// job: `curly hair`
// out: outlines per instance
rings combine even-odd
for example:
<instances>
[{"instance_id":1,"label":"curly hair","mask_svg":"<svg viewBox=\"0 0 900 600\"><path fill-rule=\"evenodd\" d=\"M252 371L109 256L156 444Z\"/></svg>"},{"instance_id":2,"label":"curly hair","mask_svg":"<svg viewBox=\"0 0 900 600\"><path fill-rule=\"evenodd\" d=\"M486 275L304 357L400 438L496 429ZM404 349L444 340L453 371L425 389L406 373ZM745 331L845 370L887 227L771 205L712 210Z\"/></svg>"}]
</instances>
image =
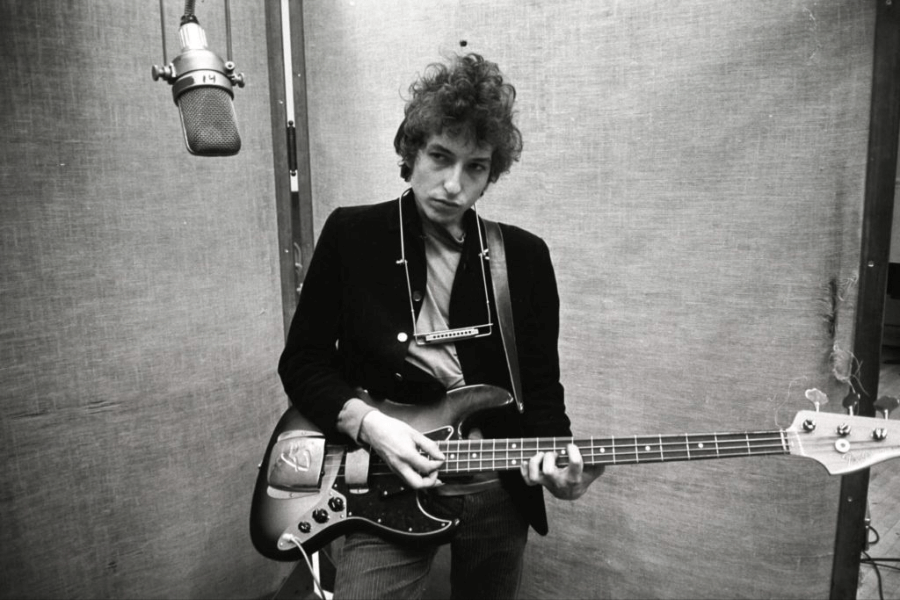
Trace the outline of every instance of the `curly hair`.
<instances>
[{"instance_id":1,"label":"curly hair","mask_svg":"<svg viewBox=\"0 0 900 600\"><path fill-rule=\"evenodd\" d=\"M404 109L405 117L394 139L394 147L400 157L401 177L409 182L418 151L423 148L431 135L446 132L454 136L462 135L479 145L490 144L493 148L489 181L496 182L500 175L509 171L513 162L518 161L523 147L521 132L513 122L513 106L516 95L515 87L504 80L497 64L486 60L478 54L471 53L463 56L455 55L450 60L450 64L434 63L429 65L424 72L409 88L411 96Z\"/></svg>"}]
</instances>

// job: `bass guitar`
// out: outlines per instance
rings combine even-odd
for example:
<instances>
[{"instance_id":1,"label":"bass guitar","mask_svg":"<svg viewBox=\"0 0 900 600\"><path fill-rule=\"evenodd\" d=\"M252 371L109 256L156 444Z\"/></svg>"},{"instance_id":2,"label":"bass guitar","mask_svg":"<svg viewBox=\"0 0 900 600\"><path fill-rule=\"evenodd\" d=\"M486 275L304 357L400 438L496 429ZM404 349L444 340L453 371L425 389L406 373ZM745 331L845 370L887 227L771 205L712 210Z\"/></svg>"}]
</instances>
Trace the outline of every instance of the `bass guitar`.
<instances>
[{"instance_id":1,"label":"bass guitar","mask_svg":"<svg viewBox=\"0 0 900 600\"><path fill-rule=\"evenodd\" d=\"M792 455L815 459L833 475L850 473L900 455L900 427L894 420L801 410L787 429L748 432L572 438L464 439L467 419L480 411L504 407L514 400L505 389L481 384L452 390L438 402L426 406L397 404L389 400L377 401L360 391L362 399L390 416L402 419L437 442L446 459L439 472L443 480L485 472L517 469L537 452L556 451L558 466L567 464L566 444L575 443L587 465L614 465L774 455ZM438 541L454 529L459 520L438 518L425 511L420 492L406 488L379 457L362 448L328 444L320 431L292 407L279 420L267 447L254 490L250 521L252 542L260 553L275 560L295 561L300 558L300 546L307 553L313 553L332 540L355 529L366 529L387 538L411 541Z\"/></svg>"}]
</instances>

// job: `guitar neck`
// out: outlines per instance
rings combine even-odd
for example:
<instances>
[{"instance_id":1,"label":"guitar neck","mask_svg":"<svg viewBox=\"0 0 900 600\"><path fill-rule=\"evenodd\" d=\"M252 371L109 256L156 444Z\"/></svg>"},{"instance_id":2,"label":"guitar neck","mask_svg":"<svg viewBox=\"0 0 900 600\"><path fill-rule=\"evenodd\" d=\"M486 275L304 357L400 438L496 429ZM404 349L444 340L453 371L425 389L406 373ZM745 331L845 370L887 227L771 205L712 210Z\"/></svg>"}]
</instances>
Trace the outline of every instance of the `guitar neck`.
<instances>
[{"instance_id":1,"label":"guitar neck","mask_svg":"<svg viewBox=\"0 0 900 600\"><path fill-rule=\"evenodd\" d=\"M573 443L577 446L586 465L611 465L681 461L784 454L791 454L791 443L785 430L730 433L664 435L599 438L576 438L572 437L468 440L452 440L440 442L439 446L446 459L441 471L447 473L474 473L517 469L537 452L557 452L557 465L562 467L568 464L567 445Z\"/></svg>"}]
</instances>

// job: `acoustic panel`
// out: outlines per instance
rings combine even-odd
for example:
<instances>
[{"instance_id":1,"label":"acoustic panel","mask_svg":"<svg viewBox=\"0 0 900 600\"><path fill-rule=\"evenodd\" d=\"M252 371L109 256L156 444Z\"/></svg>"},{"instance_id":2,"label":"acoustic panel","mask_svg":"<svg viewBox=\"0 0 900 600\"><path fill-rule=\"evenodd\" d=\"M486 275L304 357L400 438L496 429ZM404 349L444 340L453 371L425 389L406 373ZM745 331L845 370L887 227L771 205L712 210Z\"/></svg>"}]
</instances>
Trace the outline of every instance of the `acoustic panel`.
<instances>
[{"instance_id":1,"label":"acoustic panel","mask_svg":"<svg viewBox=\"0 0 900 600\"><path fill-rule=\"evenodd\" d=\"M151 64L163 64L158 2L5 2L0 9L0 45L5 64L0 117L0 302L4 314L0 326L0 450L4 466L0 480L0 596L7 598L143 598L258 597L275 589L285 567L260 557L250 544L248 522L252 489L267 437L285 402L274 367L283 342L274 199L264 3L232 3L234 59L249 81L234 100L243 147L235 158L200 158L187 153L169 85L151 80ZM225 56L224 13L221 3L198 3L196 13L215 52ZM182 3L171 2L166 14L169 61L178 53L177 29Z\"/></svg>"}]
</instances>

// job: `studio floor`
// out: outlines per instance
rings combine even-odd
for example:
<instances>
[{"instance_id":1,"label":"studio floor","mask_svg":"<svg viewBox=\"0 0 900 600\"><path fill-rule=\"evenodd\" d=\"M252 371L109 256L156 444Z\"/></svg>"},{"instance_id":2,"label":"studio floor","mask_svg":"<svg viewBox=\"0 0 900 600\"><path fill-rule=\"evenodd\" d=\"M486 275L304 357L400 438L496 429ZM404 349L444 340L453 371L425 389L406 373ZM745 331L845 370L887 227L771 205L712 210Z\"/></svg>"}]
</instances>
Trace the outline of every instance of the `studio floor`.
<instances>
[{"instance_id":1,"label":"studio floor","mask_svg":"<svg viewBox=\"0 0 900 600\"><path fill-rule=\"evenodd\" d=\"M868 498L872 530L869 534L870 546L867 554L874 558L900 558L900 460L894 459L871 467ZM877 571L872 565L862 564L860 571L860 583L856 600L900 599L900 572L895 568L880 566ZM883 346L878 397L887 396L900 397L900 338L885 336L890 345ZM900 568L900 563L893 561L892 566ZM879 592L879 574L881 581L881 589ZM899 414L891 418L900 418Z\"/></svg>"}]
</instances>

